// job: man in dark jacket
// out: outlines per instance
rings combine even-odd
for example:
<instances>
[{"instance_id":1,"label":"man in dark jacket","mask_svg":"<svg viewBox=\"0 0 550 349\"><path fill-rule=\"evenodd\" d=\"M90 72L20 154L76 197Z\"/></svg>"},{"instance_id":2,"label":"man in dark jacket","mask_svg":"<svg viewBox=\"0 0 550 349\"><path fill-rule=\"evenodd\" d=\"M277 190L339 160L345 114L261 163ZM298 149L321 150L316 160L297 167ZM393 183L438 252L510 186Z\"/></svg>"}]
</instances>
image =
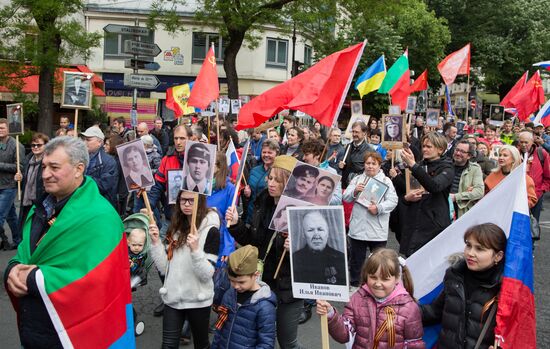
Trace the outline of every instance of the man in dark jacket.
<instances>
[{"instance_id":1,"label":"man in dark jacket","mask_svg":"<svg viewBox=\"0 0 550 349\"><path fill-rule=\"evenodd\" d=\"M136 134L135 133L132 129L128 128L125 127L125 119L122 117L118 117L112 122L113 130L116 132L123 138L124 142L128 142L135 139L136 138Z\"/></svg>"},{"instance_id":2,"label":"man in dark jacket","mask_svg":"<svg viewBox=\"0 0 550 349\"><path fill-rule=\"evenodd\" d=\"M341 142L341 130L337 128L333 128L330 132L328 140L328 146L326 151L324 160L328 160L328 163L330 167L336 170L339 175L341 175L342 171L338 166L338 162L342 161L345 153L345 149Z\"/></svg>"},{"instance_id":3,"label":"man in dark jacket","mask_svg":"<svg viewBox=\"0 0 550 349\"><path fill-rule=\"evenodd\" d=\"M342 171L342 188L345 189L350 181L357 175L364 172L364 154L368 151L376 151L367 143L366 138L368 127L363 121L355 121L352 126L352 132L353 142L349 144L346 148L343 160L339 162L338 166Z\"/></svg>"},{"instance_id":4,"label":"man in dark jacket","mask_svg":"<svg viewBox=\"0 0 550 349\"><path fill-rule=\"evenodd\" d=\"M156 117L154 123L154 127L150 132L150 134L154 136L159 141L161 146L161 150L160 154L163 155L167 153L170 141L168 131L164 128L163 127L163 122L162 118L158 117Z\"/></svg>"}]
</instances>

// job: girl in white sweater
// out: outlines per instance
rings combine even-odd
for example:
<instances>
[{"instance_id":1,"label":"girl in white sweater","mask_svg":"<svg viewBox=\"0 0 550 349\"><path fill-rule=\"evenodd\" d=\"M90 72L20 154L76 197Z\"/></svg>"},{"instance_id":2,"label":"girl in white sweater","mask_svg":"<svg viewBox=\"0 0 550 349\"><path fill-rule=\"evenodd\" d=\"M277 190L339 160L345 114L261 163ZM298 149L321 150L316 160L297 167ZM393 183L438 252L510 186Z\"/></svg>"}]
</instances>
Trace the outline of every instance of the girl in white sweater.
<instances>
[{"instance_id":1,"label":"girl in white sweater","mask_svg":"<svg viewBox=\"0 0 550 349\"><path fill-rule=\"evenodd\" d=\"M212 278L219 248L220 240L220 219L215 209L208 209L205 196L199 195L196 221L197 229L191 227L192 214L195 194L181 190L178 195L172 220L167 232L165 247L159 239L158 228L152 226L151 233L152 246L151 255L157 268L165 277L164 285L159 291L164 304L162 349L179 348L179 341L184 321L189 320L195 348L200 349L209 348L208 332L210 309L213 298L213 283Z\"/></svg>"}]
</instances>

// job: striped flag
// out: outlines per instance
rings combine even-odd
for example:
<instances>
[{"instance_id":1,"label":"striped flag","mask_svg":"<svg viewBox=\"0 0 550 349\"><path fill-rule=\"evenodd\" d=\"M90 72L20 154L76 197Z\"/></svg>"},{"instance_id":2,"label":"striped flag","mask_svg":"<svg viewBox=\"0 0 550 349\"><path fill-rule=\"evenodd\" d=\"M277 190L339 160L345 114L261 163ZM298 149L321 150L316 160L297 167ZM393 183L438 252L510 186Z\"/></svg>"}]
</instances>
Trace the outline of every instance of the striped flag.
<instances>
[{"instance_id":1,"label":"striped flag","mask_svg":"<svg viewBox=\"0 0 550 349\"><path fill-rule=\"evenodd\" d=\"M230 175L232 178L232 175L237 173L239 165L239 161L236 149L232 140L230 138L229 143L226 152L226 156L227 164L230 170Z\"/></svg>"},{"instance_id":2,"label":"striped flag","mask_svg":"<svg viewBox=\"0 0 550 349\"><path fill-rule=\"evenodd\" d=\"M355 87L359 93L361 98L365 95L369 93L378 89L381 85L386 75L386 67L385 62L384 55L383 55L375 61L364 73L360 75L356 82Z\"/></svg>"},{"instance_id":3,"label":"striped flag","mask_svg":"<svg viewBox=\"0 0 550 349\"><path fill-rule=\"evenodd\" d=\"M549 99L538 112L534 120L534 123L542 123L545 127L550 126L550 99Z\"/></svg>"}]
</instances>

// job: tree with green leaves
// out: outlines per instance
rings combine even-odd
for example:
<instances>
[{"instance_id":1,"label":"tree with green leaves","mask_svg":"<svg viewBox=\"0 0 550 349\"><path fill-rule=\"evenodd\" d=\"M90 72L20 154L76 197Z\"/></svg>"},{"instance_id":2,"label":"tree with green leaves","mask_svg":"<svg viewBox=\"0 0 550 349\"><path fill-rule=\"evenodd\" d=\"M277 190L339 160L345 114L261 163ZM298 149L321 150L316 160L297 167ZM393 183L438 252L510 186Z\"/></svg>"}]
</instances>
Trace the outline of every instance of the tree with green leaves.
<instances>
[{"instance_id":1,"label":"tree with green leaves","mask_svg":"<svg viewBox=\"0 0 550 349\"><path fill-rule=\"evenodd\" d=\"M33 75L39 75L38 112L38 131L48 134L52 134L55 85L55 72L57 67L68 63L75 59L85 60L89 55L91 48L99 45L101 35L97 33L87 33L78 15L83 12L84 0L12 0L9 4L0 9L0 35L2 39L0 46L0 84L6 86L15 91L15 96L24 97L20 92L21 86L21 78ZM29 97L22 101L29 103Z\"/></svg>"}]
</instances>

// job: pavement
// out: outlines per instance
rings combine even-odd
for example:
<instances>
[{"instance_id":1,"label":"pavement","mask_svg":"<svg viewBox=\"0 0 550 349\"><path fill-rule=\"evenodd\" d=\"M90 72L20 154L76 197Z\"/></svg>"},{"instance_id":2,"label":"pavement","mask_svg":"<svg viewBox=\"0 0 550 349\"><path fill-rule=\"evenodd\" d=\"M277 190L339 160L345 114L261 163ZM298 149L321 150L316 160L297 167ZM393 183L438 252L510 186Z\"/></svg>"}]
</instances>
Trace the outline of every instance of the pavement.
<instances>
[{"instance_id":1,"label":"pavement","mask_svg":"<svg viewBox=\"0 0 550 349\"><path fill-rule=\"evenodd\" d=\"M541 216L542 239L537 244L534 252L535 258L535 291L537 326L537 342L539 348L550 348L550 277L550 240L550 195L546 195L544 206ZM133 303L137 312L139 320L145 322L145 332L135 340L139 349L160 348L162 332L162 317L153 317L153 310L160 301L158 291L161 286L157 273L150 270L148 284L137 289L133 294ZM20 348L19 340L16 323L16 317L6 292L2 290L0 294L0 328L1 348ZM321 348L320 323L318 316L314 313L310 321L299 327L299 337L302 347L306 349L314 349ZM10 258L15 255L15 251L0 251L0 269L2 273ZM346 348L330 339L330 348ZM397 248L397 244L393 237L387 245L392 248ZM340 310L344 304L334 304ZM180 348L192 348L192 345L182 346ZM211 315L212 322L215 316Z\"/></svg>"}]
</instances>

